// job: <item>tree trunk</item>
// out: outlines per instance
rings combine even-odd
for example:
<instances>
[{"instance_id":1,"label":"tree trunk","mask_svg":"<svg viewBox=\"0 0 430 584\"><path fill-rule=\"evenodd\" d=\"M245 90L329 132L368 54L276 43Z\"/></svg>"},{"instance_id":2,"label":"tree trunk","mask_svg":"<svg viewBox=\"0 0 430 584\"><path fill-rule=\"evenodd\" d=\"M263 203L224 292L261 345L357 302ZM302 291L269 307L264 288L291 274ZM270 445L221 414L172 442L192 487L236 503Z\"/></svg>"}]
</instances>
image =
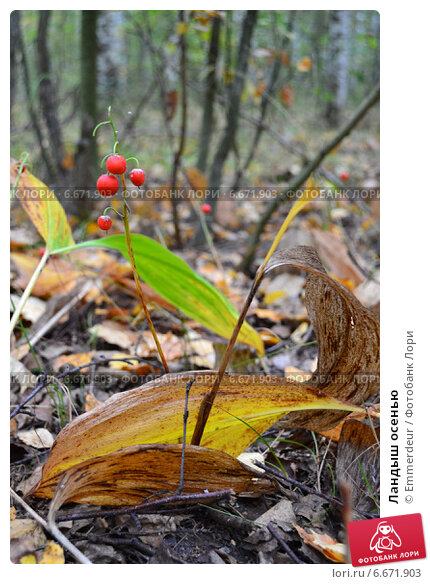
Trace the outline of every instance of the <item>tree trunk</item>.
<instances>
[{"instance_id":1,"label":"tree trunk","mask_svg":"<svg viewBox=\"0 0 430 584\"><path fill-rule=\"evenodd\" d=\"M241 37L238 52L237 64L233 82L231 88L229 102L227 108L227 123L222 137L219 143L217 151L212 165L209 182L209 187L218 188L221 182L223 166L234 143L236 133L238 125L240 102L248 67L248 61L250 52L252 35L257 19L258 11L252 10L248 10L243 22Z\"/></svg>"},{"instance_id":2,"label":"tree trunk","mask_svg":"<svg viewBox=\"0 0 430 584\"><path fill-rule=\"evenodd\" d=\"M325 66L326 72L326 89L327 101L325 111L325 119L330 128L339 126L339 119L340 111L337 99L339 88L339 80L338 69L341 35L341 28L340 11L334 10L330 11L329 30L329 41Z\"/></svg>"},{"instance_id":3,"label":"tree trunk","mask_svg":"<svg viewBox=\"0 0 430 584\"><path fill-rule=\"evenodd\" d=\"M122 45L120 33L120 29L123 23L123 15L121 10L116 11L104 10L99 12L98 20L99 38L99 51L100 55L98 75L99 79L99 86L108 105L113 103L121 88L127 66L124 61L122 51Z\"/></svg>"},{"instance_id":4,"label":"tree trunk","mask_svg":"<svg viewBox=\"0 0 430 584\"><path fill-rule=\"evenodd\" d=\"M94 188L98 164L97 155L97 146L96 137L93 137L93 131L98 122L97 115L97 57L98 53L97 30L98 11L87 11L83 10L81 16L81 73L80 96L81 122L81 134L76 153L76 170L77 174L76 181L78 187L87 189Z\"/></svg>"},{"instance_id":5,"label":"tree trunk","mask_svg":"<svg viewBox=\"0 0 430 584\"><path fill-rule=\"evenodd\" d=\"M350 10L343 10L338 12L340 13L340 37L339 35L340 44L338 56L338 79L336 101L339 112L342 112L346 104L348 94L349 86L348 82L349 78L349 59L350 19Z\"/></svg>"},{"instance_id":6,"label":"tree trunk","mask_svg":"<svg viewBox=\"0 0 430 584\"><path fill-rule=\"evenodd\" d=\"M371 83L374 84L379 82L380 74L380 62L379 39L380 34L379 17L379 13L375 10L372 15L371 22L371 28L372 36L375 41L375 47L373 52L373 56L371 68Z\"/></svg>"},{"instance_id":7,"label":"tree trunk","mask_svg":"<svg viewBox=\"0 0 430 584\"><path fill-rule=\"evenodd\" d=\"M13 123L12 115L14 103L16 79L18 56L19 46L18 42L19 36L19 14L17 10L11 12L10 29L10 105L11 127L12 129Z\"/></svg>"},{"instance_id":8,"label":"tree trunk","mask_svg":"<svg viewBox=\"0 0 430 584\"><path fill-rule=\"evenodd\" d=\"M179 39L180 57L181 96L181 119L180 138L177 150L174 155L172 172L171 185L172 190L176 189L177 185L177 177L181 161L181 158L185 148L187 123L187 82L186 75L187 71L186 50L186 33L180 35ZM171 202L175 236L175 242L177 247L182 247L182 241L179 223L178 206L178 201L172 198ZM185 23L185 15L182 9L179 13L179 21L181 24Z\"/></svg>"},{"instance_id":9,"label":"tree trunk","mask_svg":"<svg viewBox=\"0 0 430 584\"><path fill-rule=\"evenodd\" d=\"M21 30L20 19L21 11L14 11L13 13L16 27L15 31L17 46L21 55L21 62L23 73L24 86L27 98L27 104L29 117L39 143L42 158L46 166L49 180L55 175L55 167L50 155L45 146L44 140L41 128L39 124L37 112L35 110L33 104L33 97L28 63L24 40L23 39Z\"/></svg>"},{"instance_id":10,"label":"tree trunk","mask_svg":"<svg viewBox=\"0 0 430 584\"><path fill-rule=\"evenodd\" d=\"M50 59L47 42L49 22L50 21L51 11L45 10L40 10L37 39L38 74L40 79L39 88L39 100L42 114L45 122L53 159L55 161L56 177L64 175L62 164L62 160L64 154L61 127L57 117L55 94L55 89L52 78Z\"/></svg>"},{"instance_id":11,"label":"tree trunk","mask_svg":"<svg viewBox=\"0 0 430 584\"><path fill-rule=\"evenodd\" d=\"M281 67L281 60L278 53L275 57L267 86L264 90L262 96L260 108L260 114L257 126L254 135L253 141L250 147L244 164L236 173L232 188L234 189L238 188L244 172L247 170L256 153L258 146L264 127L264 123L270 99L272 98L279 75ZM286 30L291 34L294 24L296 11L291 11ZM284 35L281 45L280 51L286 51L290 43L290 35Z\"/></svg>"},{"instance_id":12,"label":"tree trunk","mask_svg":"<svg viewBox=\"0 0 430 584\"><path fill-rule=\"evenodd\" d=\"M200 171L204 173L206 169L208 155L213 126L213 114L216 91L216 68L219 51L219 41L221 25L221 19L214 16L212 27L208 56L207 66L208 72L206 78L206 89L204 101L204 106L199 144L199 153L197 167Z\"/></svg>"}]
</instances>

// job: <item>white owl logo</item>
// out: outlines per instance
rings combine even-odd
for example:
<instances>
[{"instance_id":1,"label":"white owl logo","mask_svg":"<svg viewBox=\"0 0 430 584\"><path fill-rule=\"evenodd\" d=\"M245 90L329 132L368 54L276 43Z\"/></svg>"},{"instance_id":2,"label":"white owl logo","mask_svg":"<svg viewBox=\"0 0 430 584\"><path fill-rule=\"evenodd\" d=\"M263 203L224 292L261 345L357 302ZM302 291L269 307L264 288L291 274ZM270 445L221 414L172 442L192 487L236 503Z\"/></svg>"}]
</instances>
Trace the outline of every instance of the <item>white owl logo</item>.
<instances>
[{"instance_id":1,"label":"white owl logo","mask_svg":"<svg viewBox=\"0 0 430 584\"><path fill-rule=\"evenodd\" d=\"M394 547L400 547L402 543L400 538L396 532L393 526L389 524L385 521L381 521L378 525L377 529L371 540L370 545L370 550L374 551L377 553L382 553L393 550Z\"/></svg>"}]
</instances>

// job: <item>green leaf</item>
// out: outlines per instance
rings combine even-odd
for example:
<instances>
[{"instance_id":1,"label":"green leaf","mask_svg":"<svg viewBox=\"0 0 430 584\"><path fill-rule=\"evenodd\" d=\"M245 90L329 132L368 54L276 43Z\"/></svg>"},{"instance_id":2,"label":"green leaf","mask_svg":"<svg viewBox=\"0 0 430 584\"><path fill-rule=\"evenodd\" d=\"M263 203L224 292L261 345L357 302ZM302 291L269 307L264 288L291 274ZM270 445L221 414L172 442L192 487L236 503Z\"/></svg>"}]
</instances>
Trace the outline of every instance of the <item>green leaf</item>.
<instances>
[{"instance_id":1,"label":"green leaf","mask_svg":"<svg viewBox=\"0 0 430 584\"><path fill-rule=\"evenodd\" d=\"M238 313L234 307L227 298L205 279L196 273L180 258L152 239L140 234L132 234L131 236L137 271L142 279L161 296L179 309L186 315L222 337L230 338L238 318ZM129 260L125 235L113 235L107 237L86 242L62 249L54 249L55 253L64 253L79 248L96 246L113 249L121 252ZM259 335L246 321L242 327L238 338L239 342L255 347L259 355L264 354L264 345Z\"/></svg>"}]
</instances>

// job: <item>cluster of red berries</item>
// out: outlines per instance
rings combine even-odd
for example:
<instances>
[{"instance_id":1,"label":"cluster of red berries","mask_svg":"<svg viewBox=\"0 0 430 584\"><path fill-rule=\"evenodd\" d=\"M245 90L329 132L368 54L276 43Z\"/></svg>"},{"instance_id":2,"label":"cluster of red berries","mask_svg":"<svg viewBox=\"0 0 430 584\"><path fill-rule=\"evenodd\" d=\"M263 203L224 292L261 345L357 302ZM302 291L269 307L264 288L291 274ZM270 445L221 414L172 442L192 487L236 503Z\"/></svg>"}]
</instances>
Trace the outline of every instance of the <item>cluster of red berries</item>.
<instances>
[{"instance_id":1,"label":"cluster of red berries","mask_svg":"<svg viewBox=\"0 0 430 584\"><path fill-rule=\"evenodd\" d=\"M118 178L114 175L122 175L126 172L127 164L125 158L120 155L116 154L107 158L106 163L107 171L111 174L104 174L99 177L97 181L97 189L102 196L109 197L115 195L119 188L119 183ZM133 169L130 173L130 180L134 185L139 187L143 185L145 180L145 172L141 169ZM97 223L100 228L105 231L109 230L112 225L112 221L110 217L106 215L98 217Z\"/></svg>"}]
</instances>

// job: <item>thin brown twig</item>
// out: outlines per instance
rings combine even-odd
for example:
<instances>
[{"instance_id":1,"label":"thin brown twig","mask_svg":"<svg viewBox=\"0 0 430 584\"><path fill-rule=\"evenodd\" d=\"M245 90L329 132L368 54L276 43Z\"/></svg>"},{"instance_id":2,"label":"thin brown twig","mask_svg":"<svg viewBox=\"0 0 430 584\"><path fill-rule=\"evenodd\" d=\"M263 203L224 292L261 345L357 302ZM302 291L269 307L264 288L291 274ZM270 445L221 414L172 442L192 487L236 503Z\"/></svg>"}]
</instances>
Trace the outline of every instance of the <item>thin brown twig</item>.
<instances>
[{"instance_id":1,"label":"thin brown twig","mask_svg":"<svg viewBox=\"0 0 430 584\"><path fill-rule=\"evenodd\" d=\"M270 523L267 526L268 531L272 534L284 550L291 558L295 563L299 564L303 564L306 562L304 562L298 558L298 557L279 534Z\"/></svg>"},{"instance_id":2,"label":"thin brown twig","mask_svg":"<svg viewBox=\"0 0 430 584\"><path fill-rule=\"evenodd\" d=\"M204 501L205 502L222 499L233 495L233 489L224 489L222 490L205 493L201 493L183 494L179 495L175 494L170 496L158 499L155 501L147 501L137 505L131 506L126 506L110 510L96 510L88 512L80 513L57 515L57 522L72 520L105 517L112 517L125 514L136 513L144 513L151 509L165 505L170 505L174 503L186 504Z\"/></svg>"},{"instance_id":3,"label":"thin brown twig","mask_svg":"<svg viewBox=\"0 0 430 584\"><path fill-rule=\"evenodd\" d=\"M183 420L183 436L182 449L181 460L180 477L180 481L179 486L176 492L179 496L182 492L184 484L184 471L186 448L186 440L187 422L189 414L188 407L188 400L190 391L192 386L195 381L195 378L193 378L186 384L185 401Z\"/></svg>"}]
</instances>

